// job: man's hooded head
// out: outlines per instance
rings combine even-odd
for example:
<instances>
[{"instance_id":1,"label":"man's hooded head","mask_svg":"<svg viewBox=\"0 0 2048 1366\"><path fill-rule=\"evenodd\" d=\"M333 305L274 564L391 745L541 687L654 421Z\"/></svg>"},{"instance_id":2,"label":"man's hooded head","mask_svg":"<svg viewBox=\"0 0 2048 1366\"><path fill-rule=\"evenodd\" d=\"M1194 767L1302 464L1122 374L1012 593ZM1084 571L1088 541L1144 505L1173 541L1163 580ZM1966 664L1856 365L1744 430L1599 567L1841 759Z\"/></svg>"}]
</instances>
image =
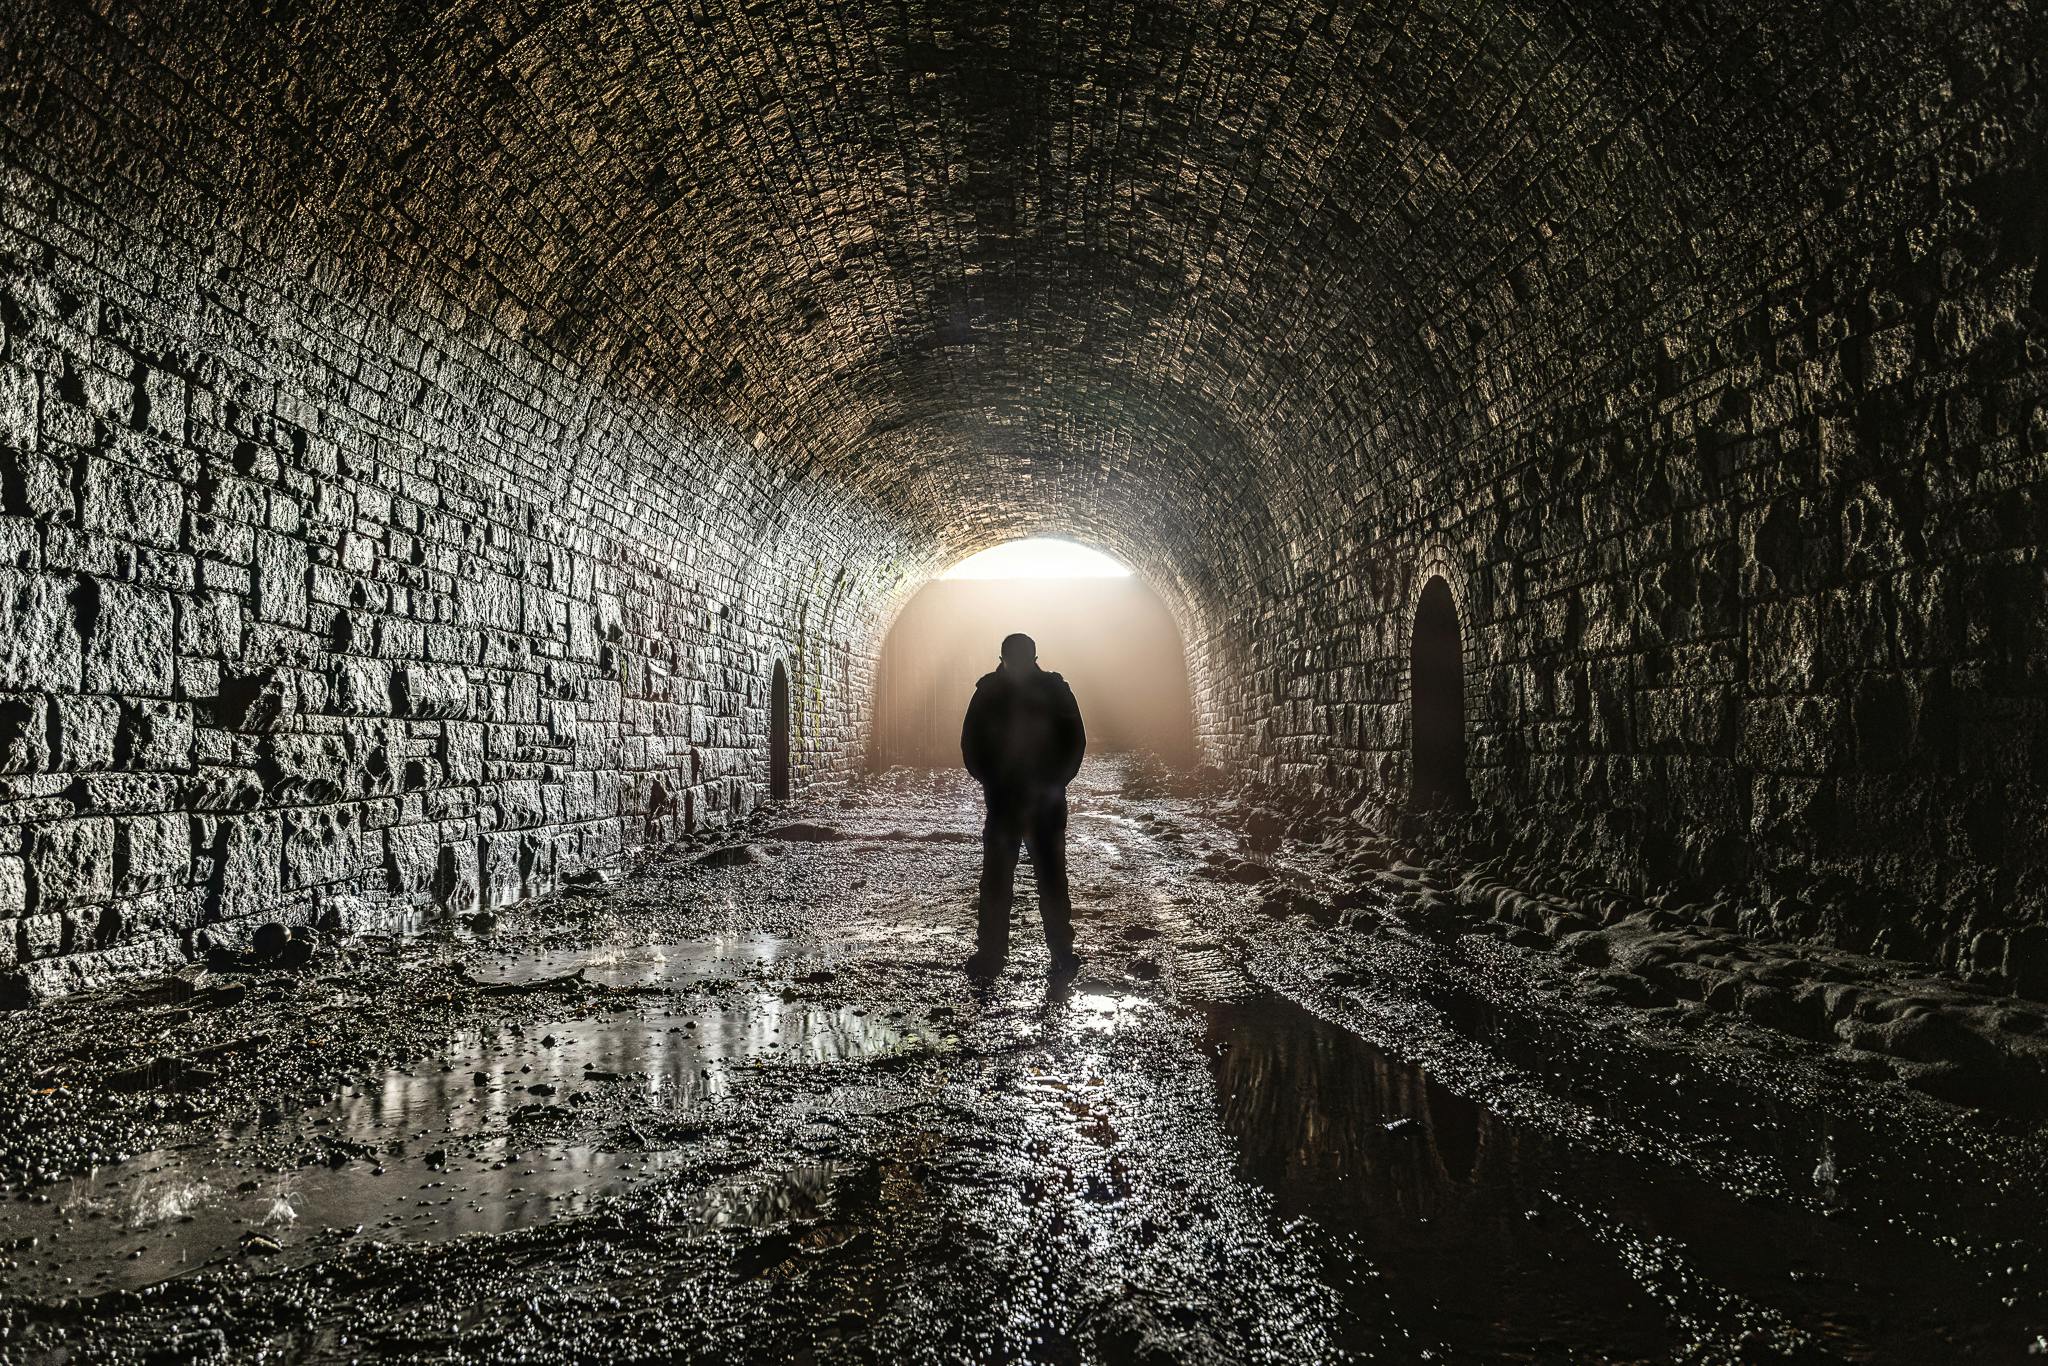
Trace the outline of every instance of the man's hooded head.
<instances>
[{"instance_id":1,"label":"man's hooded head","mask_svg":"<svg viewBox=\"0 0 2048 1366\"><path fill-rule=\"evenodd\" d=\"M1004 639L1001 648L1002 664L1012 673L1021 675L1033 672L1038 668L1035 642L1030 636L1015 632Z\"/></svg>"}]
</instances>

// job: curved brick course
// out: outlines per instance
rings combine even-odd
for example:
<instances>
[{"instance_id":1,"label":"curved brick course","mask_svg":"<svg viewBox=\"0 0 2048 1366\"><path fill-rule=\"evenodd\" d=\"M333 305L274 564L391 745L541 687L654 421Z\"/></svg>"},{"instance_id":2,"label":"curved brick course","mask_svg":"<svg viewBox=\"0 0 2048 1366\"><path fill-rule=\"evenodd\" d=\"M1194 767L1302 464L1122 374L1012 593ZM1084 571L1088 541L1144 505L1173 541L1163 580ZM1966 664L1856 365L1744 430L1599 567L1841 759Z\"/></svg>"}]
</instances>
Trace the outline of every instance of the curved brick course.
<instances>
[{"instance_id":1,"label":"curved brick course","mask_svg":"<svg viewBox=\"0 0 2048 1366\"><path fill-rule=\"evenodd\" d=\"M1206 748L1238 771L1330 790L1387 819L1406 804L1408 633L1420 583L1443 572L1463 609L1472 793L1501 829L1554 853L1642 876L1748 886L1786 929L2038 982L2044 967L2044 536L2044 17L2024 5L1348 6L541 3L503 6L280 5L230 22L198 0L21 0L0 21L0 954L41 986L186 950L259 914L311 918L335 898L491 904L751 804L764 778L769 677L787 659L799 782L859 762L870 666L887 617L934 568L999 539L1048 529L1096 541L1143 568L1183 625Z\"/></svg>"}]
</instances>

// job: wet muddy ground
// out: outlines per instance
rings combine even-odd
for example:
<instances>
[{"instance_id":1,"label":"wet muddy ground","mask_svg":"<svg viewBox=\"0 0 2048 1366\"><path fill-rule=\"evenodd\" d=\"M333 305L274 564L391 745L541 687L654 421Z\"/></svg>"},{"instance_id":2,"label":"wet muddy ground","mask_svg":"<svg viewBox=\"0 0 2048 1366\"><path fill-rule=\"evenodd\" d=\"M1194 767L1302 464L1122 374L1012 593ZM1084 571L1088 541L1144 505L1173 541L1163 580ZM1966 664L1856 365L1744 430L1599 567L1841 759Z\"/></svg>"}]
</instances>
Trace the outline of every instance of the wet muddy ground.
<instances>
[{"instance_id":1,"label":"wet muddy ground","mask_svg":"<svg viewBox=\"0 0 2048 1366\"><path fill-rule=\"evenodd\" d=\"M193 969L0 1017L0 1360L13 1361L1452 1362L2020 1361L2048 1355L2041 1122L1953 1105L1872 1070L1865 1057L1742 1018L1617 1001L1612 979L1534 943L1417 919L1397 888L1364 895L1340 865L1344 842L1307 846L1247 825L1222 798L1135 794L1116 760L1093 760L1072 797L1080 977L1049 984L1025 881L1010 967L986 988L963 977L978 851L974 797L950 777L897 773L652 863L629 878L515 908L488 926L402 938L328 938L296 968Z\"/></svg>"}]
</instances>

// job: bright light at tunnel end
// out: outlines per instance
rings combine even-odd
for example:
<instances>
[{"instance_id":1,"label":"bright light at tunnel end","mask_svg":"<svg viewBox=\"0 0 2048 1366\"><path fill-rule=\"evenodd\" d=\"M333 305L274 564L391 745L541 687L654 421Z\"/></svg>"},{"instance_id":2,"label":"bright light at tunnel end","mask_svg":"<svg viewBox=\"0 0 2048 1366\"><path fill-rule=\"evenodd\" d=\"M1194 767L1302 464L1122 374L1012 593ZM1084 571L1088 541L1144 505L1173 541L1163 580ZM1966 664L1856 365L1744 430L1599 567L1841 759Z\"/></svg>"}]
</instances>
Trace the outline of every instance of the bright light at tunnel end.
<instances>
[{"instance_id":1,"label":"bright light at tunnel end","mask_svg":"<svg viewBox=\"0 0 2048 1366\"><path fill-rule=\"evenodd\" d=\"M939 577L949 580L976 579L1041 579L1130 577L1130 568L1102 552L1071 541L1055 538L1027 538L996 546L960 561Z\"/></svg>"}]
</instances>

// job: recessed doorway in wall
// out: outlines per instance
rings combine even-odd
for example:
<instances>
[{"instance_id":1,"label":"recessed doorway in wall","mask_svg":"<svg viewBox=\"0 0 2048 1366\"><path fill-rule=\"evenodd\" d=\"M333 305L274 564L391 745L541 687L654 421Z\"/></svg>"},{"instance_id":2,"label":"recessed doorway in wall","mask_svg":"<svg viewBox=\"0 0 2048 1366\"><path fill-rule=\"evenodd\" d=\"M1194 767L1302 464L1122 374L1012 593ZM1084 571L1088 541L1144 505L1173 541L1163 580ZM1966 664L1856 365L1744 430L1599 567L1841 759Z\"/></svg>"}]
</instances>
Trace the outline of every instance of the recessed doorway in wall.
<instances>
[{"instance_id":1,"label":"recessed doorway in wall","mask_svg":"<svg viewBox=\"0 0 2048 1366\"><path fill-rule=\"evenodd\" d=\"M1411 651L1412 805L1416 810L1439 809L1463 810L1471 803L1467 778L1462 637L1454 600L1447 582L1442 576L1431 576L1420 597L1413 626Z\"/></svg>"},{"instance_id":2,"label":"recessed doorway in wall","mask_svg":"<svg viewBox=\"0 0 2048 1366\"><path fill-rule=\"evenodd\" d=\"M791 792L790 755L790 701L788 676L783 662L779 658L775 663L771 685L769 751L769 794L772 801L787 801Z\"/></svg>"}]
</instances>

